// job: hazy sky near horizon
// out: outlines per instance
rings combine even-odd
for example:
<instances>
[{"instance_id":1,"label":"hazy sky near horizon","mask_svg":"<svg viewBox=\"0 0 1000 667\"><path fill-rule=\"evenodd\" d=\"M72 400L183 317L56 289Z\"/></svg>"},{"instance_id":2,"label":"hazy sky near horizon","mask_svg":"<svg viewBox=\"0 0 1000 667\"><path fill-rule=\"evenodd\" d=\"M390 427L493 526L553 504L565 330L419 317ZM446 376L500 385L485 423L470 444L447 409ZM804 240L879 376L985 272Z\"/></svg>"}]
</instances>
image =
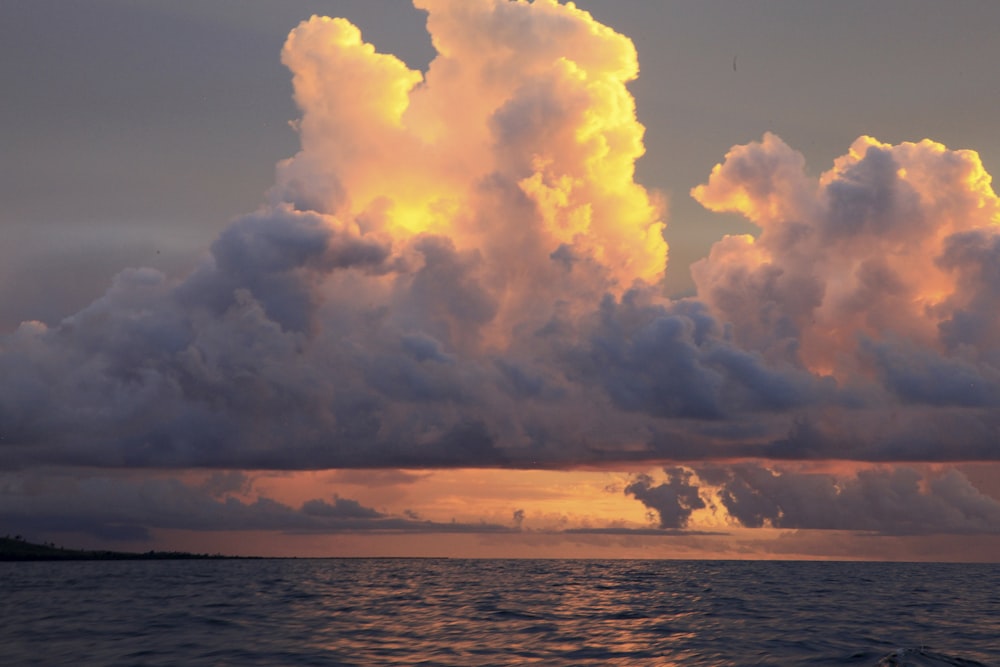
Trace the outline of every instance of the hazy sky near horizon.
<instances>
[{"instance_id":1,"label":"hazy sky near horizon","mask_svg":"<svg viewBox=\"0 0 1000 667\"><path fill-rule=\"evenodd\" d=\"M197 2L16 0L0 6L0 75L8 92L0 110L0 453L0 525L44 540L283 554L1000 558L1000 208L988 176L999 169L997 3L592 0L579 3L421 0L417 2L220 0Z\"/></svg>"}]
</instances>

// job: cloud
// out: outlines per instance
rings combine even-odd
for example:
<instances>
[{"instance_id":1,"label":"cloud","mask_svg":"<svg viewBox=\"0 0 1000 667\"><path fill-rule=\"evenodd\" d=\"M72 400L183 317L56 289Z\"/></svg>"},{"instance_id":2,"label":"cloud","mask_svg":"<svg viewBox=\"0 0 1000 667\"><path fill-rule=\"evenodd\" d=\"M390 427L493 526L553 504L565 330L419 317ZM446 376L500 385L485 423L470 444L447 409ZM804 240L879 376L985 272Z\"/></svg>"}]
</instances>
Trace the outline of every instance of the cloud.
<instances>
[{"instance_id":1,"label":"cloud","mask_svg":"<svg viewBox=\"0 0 1000 667\"><path fill-rule=\"evenodd\" d=\"M509 292L556 270L547 256L562 246L597 262L625 288L636 278L654 282L666 266L661 214L649 194L633 180L634 162L642 153L643 128L636 119L634 101L624 85L639 73L633 43L575 7L547 2L534 4L484 1L471 3L417 2L428 14L428 29L437 54L424 76L364 42L358 29L345 20L315 17L292 31L281 56L292 72L295 98L304 115L298 123L303 150L280 165L271 200L292 201L297 208L318 211L405 239L424 233L447 235L459 250L478 248L490 266L494 285Z\"/></svg>"},{"instance_id":2,"label":"cloud","mask_svg":"<svg viewBox=\"0 0 1000 667\"><path fill-rule=\"evenodd\" d=\"M357 485L369 488L388 487L414 484L427 477L430 473L421 473L391 469L357 470L345 469L331 471L328 476L331 482L350 485Z\"/></svg>"},{"instance_id":3,"label":"cloud","mask_svg":"<svg viewBox=\"0 0 1000 667\"><path fill-rule=\"evenodd\" d=\"M310 328L316 297L313 283L318 280L317 273L326 273L336 269L359 267L377 270L389 255L388 243L360 233L356 225L344 225L329 217L314 213L296 211L285 205L245 216L226 229L212 245L212 263L206 265L183 285L179 295L185 305L209 308L218 314L233 305L233 296L244 289L260 303L268 317L287 330L304 331Z\"/></svg>"},{"instance_id":4,"label":"cloud","mask_svg":"<svg viewBox=\"0 0 1000 667\"><path fill-rule=\"evenodd\" d=\"M712 211L740 213L760 228L759 235L725 237L692 269L698 295L674 301L663 296L662 277L667 258L661 197L634 181L644 133L626 85L639 74L632 42L569 3L420 0L437 55L423 74L374 49L348 21L315 17L293 29L281 54L293 77L301 150L281 164L262 208L230 223L197 269L182 278L139 267L120 272L104 295L52 327L29 321L0 341L0 468L21 469L44 465L143 468L271 469L484 467L549 468L642 461L701 461L743 458L935 461L996 459L1000 417L999 204L977 154L926 141L894 145L863 136L818 179L807 174L804 157L774 135L734 148L691 195ZM682 475L661 486L639 480L629 487L669 527L682 527L698 506L697 486ZM308 513L270 508L307 530L352 508L322 499ZM222 493L242 480L219 478L211 493Z\"/></svg>"},{"instance_id":5,"label":"cloud","mask_svg":"<svg viewBox=\"0 0 1000 667\"><path fill-rule=\"evenodd\" d=\"M483 2L422 4L438 55L424 76L364 42L358 29L343 19L312 18L291 31L281 56L293 75L301 151L280 164L265 206L234 221L214 242L202 266L181 280L144 268L122 270L105 295L51 327L29 321L0 344L0 408L6 467L46 463L109 466L287 468L490 465L569 458L555 439L575 397L589 390L568 387L536 333L564 314L571 329L593 300L660 279L666 262L661 204L632 178L644 133L625 85L638 74L632 42L570 5ZM526 405L536 399L562 406L553 415Z\"/></svg>"},{"instance_id":6,"label":"cloud","mask_svg":"<svg viewBox=\"0 0 1000 667\"><path fill-rule=\"evenodd\" d=\"M636 479L625 488L625 494L633 496L658 515L660 528L678 529L686 527L693 511L707 507L699 494L698 486L691 484L692 473L682 468L665 469L668 476L667 482L654 486L652 478L644 474L638 475Z\"/></svg>"},{"instance_id":7,"label":"cloud","mask_svg":"<svg viewBox=\"0 0 1000 667\"><path fill-rule=\"evenodd\" d=\"M790 529L865 531L887 535L965 534L1000 533L1000 502L982 493L959 471L953 468L937 473L923 473L908 467L866 469L849 476L801 472L748 463L730 466L696 467L695 473L706 484L715 487L713 494L731 517L747 528L766 526Z\"/></svg>"},{"instance_id":8,"label":"cloud","mask_svg":"<svg viewBox=\"0 0 1000 667\"><path fill-rule=\"evenodd\" d=\"M574 365L587 379L598 381L621 409L668 418L681 417L713 420L751 410L782 411L816 402L824 396L836 394L834 384L791 364L769 364L760 353L736 348L702 303L694 300L666 303L648 292L633 290L619 300L605 296L598 313L584 332L587 338L575 351Z\"/></svg>"},{"instance_id":9,"label":"cloud","mask_svg":"<svg viewBox=\"0 0 1000 667\"><path fill-rule=\"evenodd\" d=\"M437 522L419 519L407 513L396 515L376 510L353 499L338 496L308 499L296 507L251 491L240 472L215 475L202 487L172 477L162 476L140 478L111 474L81 474L77 471L49 471L45 474L0 474L0 486L4 500L0 521L11 530L28 535L64 533L81 533L112 540L148 540L156 530L251 531L261 530L323 534L352 533L484 533L510 531L509 527L488 523ZM241 494L220 491L222 486L232 486L236 481ZM228 478L228 484L219 484L223 477Z\"/></svg>"},{"instance_id":10,"label":"cloud","mask_svg":"<svg viewBox=\"0 0 1000 667\"><path fill-rule=\"evenodd\" d=\"M981 435L995 426L999 384L996 336L998 294L992 279L1000 230L1000 204L976 152L951 149L929 140L892 146L863 136L817 180L806 176L804 159L773 134L766 134L762 141L735 147L692 195L710 210L738 212L762 228L758 237L728 237L715 244L709 256L692 266L699 296L741 349L834 380L843 391L837 399L857 409L837 413L870 428L829 430L824 455L834 458L851 448L850 458L995 458L999 451ZM923 427L934 418L957 427L931 444ZM893 414L892 425L872 425L871 411Z\"/></svg>"},{"instance_id":11,"label":"cloud","mask_svg":"<svg viewBox=\"0 0 1000 667\"><path fill-rule=\"evenodd\" d=\"M994 326L995 315L984 307L995 296L986 285L984 270L1000 230L1000 204L976 153L966 150L954 151L929 140L892 146L863 136L817 180L805 176L804 159L774 135L766 134L761 142L735 147L713 171L707 183L692 190L692 195L710 210L738 212L762 228L759 237L728 237L715 245L710 256L692 267L699 295L732 330L739 344L772 357L792 360L814 371L845 379L868 370L861 349L869 341L896 339L941 355L958 353L958 340L966 344L965 354L987 374L995 374L995 343L972 333L964 308L974 305L978 328Z\"/></svg>"},{"instance_id":12,"label":"cloud","mask_svg":"<svg viewBox=\"0 0 1000 667\"><path fill-rule=\"evenodd\" d=\"M682 467L676 466L663 468L664 481L658 481L654 474L637 474L623 492L649 509L659 528L645 530L650 534L698 534L699 530L686 530L691 524L698 528L727 525L729 532L764 528L791 531L834 531L844 534L891 536L960 535L985 536L1000 534L1000 501L977 488L962 470L952 467L890 465L841 467L832 471L815 472L800 464L751 462L732 463L700 463ZM611 527L593 531L631 533L636 529Z\"/></svg>"},{"instance_id":13,"label":"cloud","mask_svg":"<svg viewBox=\"0 0 1000 667\"><path fill-rule=\"evenodd\" d=\"M625 537L653 537L657 538L672 537L725 536L726 532L710 531L703 531L657 527L658 528L634 528L613 526L604 528L571 528L560 532L566 535L620 536Z\"/></svg>"},{"instance_id":14,"label":"cloud","mask_svg":"<svg viewBox=\"0 0 1000 667\"><path fill-rule=\"evenodd\" d=\"M383 514L371 508L365 507L355 500L335 496L332 503L322 499L314 499L306 501L300 510L306 514L312 516L331 518L358 519L372 519L383 518Z\"/></svg>"}]
</instances>

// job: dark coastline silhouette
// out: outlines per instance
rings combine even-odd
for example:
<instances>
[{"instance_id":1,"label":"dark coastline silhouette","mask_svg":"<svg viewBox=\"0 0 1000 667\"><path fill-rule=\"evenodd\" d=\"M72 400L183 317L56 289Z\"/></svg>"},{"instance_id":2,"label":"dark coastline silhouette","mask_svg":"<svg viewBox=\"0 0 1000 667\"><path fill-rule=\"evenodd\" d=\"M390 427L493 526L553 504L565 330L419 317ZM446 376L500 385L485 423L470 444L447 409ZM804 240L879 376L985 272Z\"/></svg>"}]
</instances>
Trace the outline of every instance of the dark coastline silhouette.
<instances>
[{"instance_id":1,"label":"dark coastline silhouette","mask_svg":"<svg viewBox=\"0 0 1000 667\"><path fill-rule=\"evenodd\" d=\"M39 544L28 542L18 537L0 537L0 561L26 561L95 560L169 560L192 559L213 559L236 558L232 556L201 554L173 551L123 552L104 550L90 550L68 549L51 544Z\"/></svg>"}]
</instances>

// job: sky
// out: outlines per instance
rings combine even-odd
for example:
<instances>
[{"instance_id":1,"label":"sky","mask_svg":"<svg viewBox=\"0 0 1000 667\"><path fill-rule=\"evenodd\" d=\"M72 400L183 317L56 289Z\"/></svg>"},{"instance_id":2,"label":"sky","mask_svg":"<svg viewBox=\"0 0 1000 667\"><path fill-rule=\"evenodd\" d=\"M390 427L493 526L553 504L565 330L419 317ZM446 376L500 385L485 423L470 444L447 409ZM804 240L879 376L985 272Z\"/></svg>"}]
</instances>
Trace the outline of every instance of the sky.
<instances>
[{"instance_id":1,"label":"sky","mask_svg":"<svg viewBox=\"0 0 1000 667\"><path fill-rule=\"evenodd\" d=\"M1000 548L1000 206L989 175L1000 168L996 27L1000 5L988 2L634 1L360 0L16 1L0 5L0 139L0 532L68 546L256 555L655 558L782 558L998 561Z\"/></svg>"}]
</instances>

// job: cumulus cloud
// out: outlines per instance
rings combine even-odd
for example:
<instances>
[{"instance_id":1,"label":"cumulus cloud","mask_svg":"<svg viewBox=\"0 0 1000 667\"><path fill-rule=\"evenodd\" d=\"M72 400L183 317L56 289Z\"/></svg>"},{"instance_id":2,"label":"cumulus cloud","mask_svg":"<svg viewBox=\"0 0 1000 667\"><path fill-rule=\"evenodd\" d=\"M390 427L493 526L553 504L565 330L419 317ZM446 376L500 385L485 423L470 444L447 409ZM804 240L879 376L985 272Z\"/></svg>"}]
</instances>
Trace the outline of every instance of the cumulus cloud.
<instances>
[{"instance_id":1,"label":"cumulus cloud","mask_svg":"<svg viewBox=\"0 0 1000 667\"><path fill-rule=\"evenodd\" d=\"M835 384L788 363L769 364L759 352L736 348L702 303L696 301L666 302L647 291L633 290L617 300L607 295L584 330L585 340L576 349L572 364L587 379L599 382L613 402L623 409L663 417L682 417L712 420L753 410L780 411L810 404L835 394Z\"/></svg>"},{"instance_id":2,"label":"cumulus cloud","mask_svg":"<svg viewBox=\"0 0 1000 667\"><path fill-rule=\"evenodd\" d=\"M700 296L725 323L729 323L739 344L774 358L789 359L815 372L843 379L863 378L871 369L864 352L873 342L906 343L927 353L965 362L946 369L944 360L936 372L967 374L972 363L988 385L996 381L996 341L983 335L996 325L996 295L988 276L1000 229L1000 205L976 152L951 149L929 140L892 146L863 136L817 180L806 176L804 159L773 134L766 134L762 141L733 148L707 181L691 194L709 210L738 212L762 228L759 237L728 237L715 245L710 256L692 267Z\"/></svg>"},{"instance_id":3,"label":"cumulus cloud","mask_svg":"<svg viewBox=\"0 0 1000 667\"><path fill-rule=\"evenodd\" d=\"M761 141L734 148L691 195L712 211L739 212L761 228L759 236L726 237L692 268L700 297L741 348L836 381L851 396L840 395L859 409L845 415L872 428L867 434L853 428L827 433L831 458L848 448L859 458L996 458L998 450L982 436L995 427L998 400L997 327L996 250L1000 236L1000 204L976 152L951 149L929 140L892 146L863 136L817 180L806 176L804 158L775 136L767 133ZM934 419L959 427L930 445L924 427ZM878 410L884 424L874 426L868 410ZM893 427L885 425L884 415L892 415Z\"/></svg>"},{"instance_id":4,"label":"cumulus cloud","mask_svg":"<svg viewBox=\"0 0 1000 667\"><path fill-rule=\"evenodd\" d=\"M899 460L996 459L1000 423L999 204L977 154L926 141L892 146L864 136L819 179L807 175L804 158L774 135L732 150L692 196L713 211L741 213L761 228L758 236L725 237L692 269L699 293L690 299L667 300L660 283L667 258L661 198L633 180L644 134L626 84L639 74L633 43L569 3L420 0L437 56L423 73L377 50L346 20L314 17L292 30L281 54L295 85L301 151L278 165L275 184L260 210L238 218L217 238L199 269L179 279L143 267L123 270L104 295L52 327L29 321L0 341L0 467L13 469L45 464L117 467L287 469L470 466L552 467L632 461L699 461L740 457ZM679 474L664 486L636 480L630 492L658 513L663 527L681 527L698 507L693 483ZM315 522L353 509L326 499L295 520ZM219 478L216 493L241 482Z\"/></svg>"},{"instance_id":5,"label":"cumulus cloud","mask_svg":"<svg viewBox=\"0 0 1000 667\"><path fill-rule=\"evenodd\" d=\"M563 315L572 328L593 299L659 280L667 261L660 200L633 180L634 162L642 153L642 132L626 83L639 72L633 43L571 5L482 1L475 3L423 2L437 56L425 74L409 69L394 56L378 53L347 20L315 17L292 30L281 56L293 76L301 151L280 164L266 206L233 222L216 240L203 266L179 281L149 269L125 269L104 296L51 328L27 322L0 346L0 410L6 467L46 462L120 466L298 467L489 464L561 458L553 435L572 408L572 393L559 369L539 359L551 353L538 333ZM564 403L559 416L524 408L533 399ZM517 454L540 442L550 443L551 451Z\"/></svg>"},{"instance_id":6,"label":"cumulus cloud","mask_svg":"<svg viewBox=\"0 0 1000 667\"><path fill-rule=\"evenodd\" d=\"M667 481L655 486L652 478L644 474L639 475L624 490L626 495L632 495L658 515L660 528L678 529L686 527L693 511L705 508L705 503L700 496L698 486L691 483L692 472L679 467L665 470L668 476Z\"/></svg>"}]
</instances>

